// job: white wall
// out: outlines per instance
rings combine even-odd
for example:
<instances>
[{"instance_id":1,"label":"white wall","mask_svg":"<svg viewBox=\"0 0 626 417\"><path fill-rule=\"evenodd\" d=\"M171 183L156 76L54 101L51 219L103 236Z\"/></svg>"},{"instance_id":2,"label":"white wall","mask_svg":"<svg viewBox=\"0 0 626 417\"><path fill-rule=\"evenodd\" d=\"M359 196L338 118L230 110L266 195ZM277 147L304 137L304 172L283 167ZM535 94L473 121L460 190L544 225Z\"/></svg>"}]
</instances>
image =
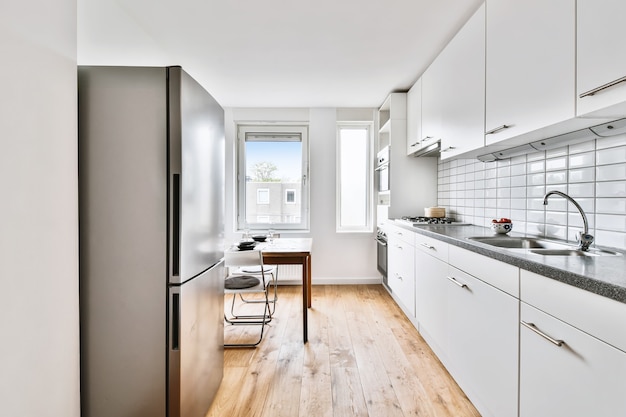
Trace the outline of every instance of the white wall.
<instances>
[{"instance_id":1,"label":"white wall","mask_svg":"<svg viewBox=\"0 0 626 417\"><path fill-rule=\"evenodd\" d=\"M236 122L252 121L294 121L305 122L309 125L310 191L310 233L290 236L297 237L311 237L313 241L312 262L312 284L343 283L380 283L380 275L376 268L376 247L373 233L359 234L335 233L336 183L336 123L338 119L346 120L363 120L365 116L371 121L374 115L374 109L359 109L353 110L329 108L293 109L271 109L227 108L226 113L227 170L226 183L226 225L227 241L235 241L240 235L235 233L235 193L236 182L234 178Z\"/></svg>"},{"instance_id":2,"label":"white wall","mask_svg":"<svg viewBox=\"0 0 626 417\"><path fill-rule=\"evenodd\" d=\"M0 18L0 54L3 58L0 73L3 83L0 99L0 119L2 150L0 154L0 223L0 250L2 309L0 324L0 415L15 417L79 417L79 362L77 212L76 69L76 0L29 0L22 2L3 2Z\"/></svg>"}]
</instances>

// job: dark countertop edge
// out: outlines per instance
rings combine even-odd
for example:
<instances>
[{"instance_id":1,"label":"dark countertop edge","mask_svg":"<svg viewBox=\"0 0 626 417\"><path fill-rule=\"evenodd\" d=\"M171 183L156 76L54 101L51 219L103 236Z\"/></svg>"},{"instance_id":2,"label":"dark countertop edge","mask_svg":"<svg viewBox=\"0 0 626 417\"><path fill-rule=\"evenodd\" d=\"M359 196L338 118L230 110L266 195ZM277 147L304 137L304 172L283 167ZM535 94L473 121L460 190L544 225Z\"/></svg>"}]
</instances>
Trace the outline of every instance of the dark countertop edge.
<instances>
[{"instance_id":1,"label":"dark countertop edge","mask_svg":"<svg viewBox=\"0 0 626 417\"><path fill-rule=\"evenodd\" d=\"M496 249L490 246L464 239L460 239L446 235L444 231L448 228L467 227L465 226L440 226L435 229L434 227L413 227L401 224L390 222L395 226L401 227L419 234L425 235L482 255L516 266L520 268L596 294L619 302L626 303L626 287L603 281L565 269L546 265L515 254L504 249Z\"/></svg>"}]
</instances>

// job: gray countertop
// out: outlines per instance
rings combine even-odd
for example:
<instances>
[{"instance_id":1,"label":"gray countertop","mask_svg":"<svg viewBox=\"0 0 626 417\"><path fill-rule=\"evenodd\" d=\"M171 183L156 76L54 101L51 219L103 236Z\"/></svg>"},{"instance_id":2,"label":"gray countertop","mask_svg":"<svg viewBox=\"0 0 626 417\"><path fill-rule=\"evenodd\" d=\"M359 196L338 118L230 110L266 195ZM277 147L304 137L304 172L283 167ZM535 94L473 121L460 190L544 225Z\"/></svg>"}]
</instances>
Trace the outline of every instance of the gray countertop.
<instances>
[{"instance_id":1,"label":"gray countertop","mask_svg":"<svg viewBox=\"0 0 626 417\"><path fill-rule=\"evenodd\" d=\"M491 229L474 225L454 226L444 226L434 225L413 227L391 221L393 225L401 227L498 260L559 281L621 302L626 304L626 252L613 248L605 248L615 252L620 252L620 256L545 256L532 254L527 251L513 251L466 239L470 237L483 236L493 236ZM510 236L520 236L537 237L513 232ZM603 249L601 245L597 247Z\"/></svg>"}]
</instances>

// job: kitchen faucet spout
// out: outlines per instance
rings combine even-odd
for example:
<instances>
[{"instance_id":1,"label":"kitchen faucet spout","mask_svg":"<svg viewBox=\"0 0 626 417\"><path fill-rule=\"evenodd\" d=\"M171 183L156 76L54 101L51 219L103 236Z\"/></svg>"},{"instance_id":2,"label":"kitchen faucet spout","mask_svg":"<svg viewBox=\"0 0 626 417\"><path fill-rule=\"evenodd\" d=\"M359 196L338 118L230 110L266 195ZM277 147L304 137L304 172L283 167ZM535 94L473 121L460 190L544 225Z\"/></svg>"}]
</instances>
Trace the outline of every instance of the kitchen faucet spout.
<instances>
[{"instance_id":1,"label":"kitchen faucet spout","mask_svg":"<svg viewBox=\"0 0 626 417\"><path fill-rule=\"evenodd\" d=\"M579 249L583 251L587 251L594 239L593 235L588 234L588 221L586 215L581 207L573 198L568 195L564 193L559 191L554 190L550 191L544 196L543 205L548 205L548 200L549 196L555 194L565 198L571 202L578 210L583 220L583 231L577 234L577 240Z\"/></svg>"}]
</instances>

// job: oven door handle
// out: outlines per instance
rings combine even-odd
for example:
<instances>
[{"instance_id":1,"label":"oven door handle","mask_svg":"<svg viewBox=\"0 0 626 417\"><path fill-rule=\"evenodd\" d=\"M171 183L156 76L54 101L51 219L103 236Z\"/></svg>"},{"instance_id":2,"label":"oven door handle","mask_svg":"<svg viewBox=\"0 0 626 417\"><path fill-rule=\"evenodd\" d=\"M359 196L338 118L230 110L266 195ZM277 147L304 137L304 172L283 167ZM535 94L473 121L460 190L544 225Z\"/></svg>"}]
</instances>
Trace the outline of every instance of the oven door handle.
<instances>
[{"instance_id":1,"label":"oven door handle","mask_svg":"<svg viewBox=\"0 0 626 417\"><path fill-rule=\"evenodd\" d=\"M380 165L374 169L376 170L374 171L379 171L389 167L389 163L385 163L385 164Z\"/></svg>"},{"instance_id":2,"label":"oven door handle","mask_svg":"<svg viewBox=\"0 0 626 417\"><path fill-rule=\"evenodd\" d=\"M378 243L383 246L387 246L387 242L383 240L377 238L373 239Z\"/></svg>"}]
</instances>

